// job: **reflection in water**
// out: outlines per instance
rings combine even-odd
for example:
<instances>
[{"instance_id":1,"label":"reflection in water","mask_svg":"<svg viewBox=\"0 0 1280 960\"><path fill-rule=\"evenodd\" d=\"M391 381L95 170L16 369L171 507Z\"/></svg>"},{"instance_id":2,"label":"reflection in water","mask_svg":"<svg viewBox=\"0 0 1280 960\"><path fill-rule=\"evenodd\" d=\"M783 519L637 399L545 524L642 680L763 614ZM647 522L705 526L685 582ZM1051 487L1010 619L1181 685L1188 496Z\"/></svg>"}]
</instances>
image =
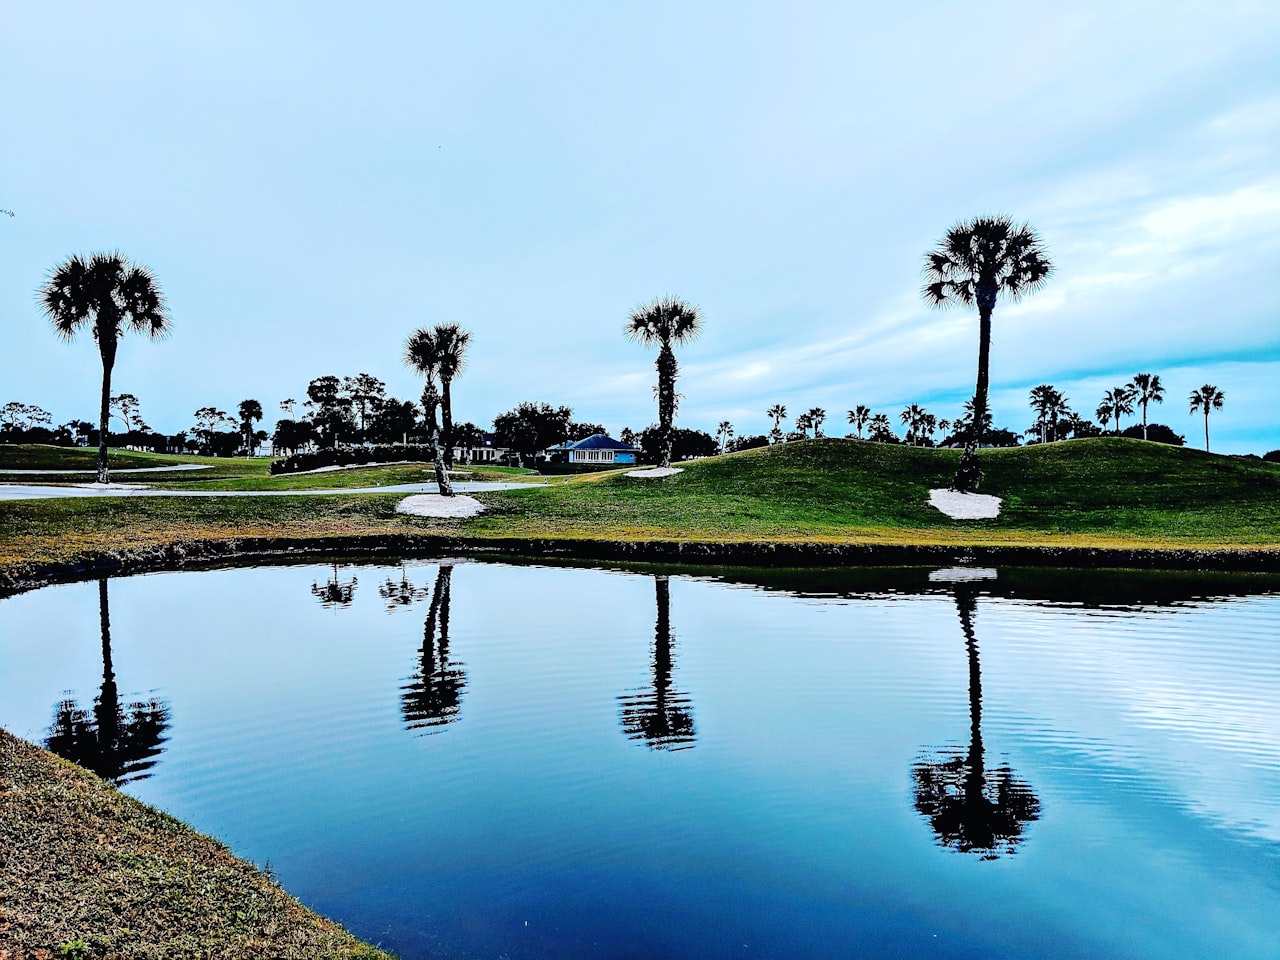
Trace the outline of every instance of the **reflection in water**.
<instances>
[{"instance_id":1,"label":"reflection in water","mask_svg":"<svg viewBox=\"0 0 1280 960\"><path fill-rule=\"evenodd\" d=\"M94 772L118 786L130 781L146 778L161 752L169 722L168 706L157 698L121 704L113 668L111 647L108 581L104 578L99 580L99 598L103 667L103 682L91 713L68 696L55 707L55 718L45 743L49 750Z\"/></svg>"},{"instance_id":2,"label":"reflection in water","mask_svg":"<svg viewBox=\"0 0 1280 960\"><path fill-rule=\"evenodd\" d=\"M1008 765L986 768L981 730L981 684L977 642L974 631L977 585L971 582L955 582L953 593L968 651L971 736L967 754L962 747L942 748L915 763L912 770L916 809L928 820L941 845L991 861L1016 851L1026 824L1039 818L1040 804L1027 783L1017 779Z\"/></svg>"},{"instance_id":3,"label":"reflection in water","mask_svg":"<svg viewBox=\"0 0 1280 960\"><path fill-rule=\"evenodd\" d=\"M691 701L689 694L671 690L673 666L672 656L673 638L670 626L670 593L668 576L655 576L657 611L653 657L651 663L653 679L651 688L619 697L621 705L621 724L626 735L631 739L643 739L650 748L666 750L688 749L694 745L695 735Z\"/></svg>"},{"instance_id":4,"label":"reflection in water","mask_svg":"<svg viewBox=\"0 0 1280 960\"><path fill-rule=\"evenodd\" d=\"M389 576L378 588L380 596L385 600L387 611L391 611L399 607L408 607L428 594L428 589L416 587L408 578L406 570L402 565L400 569L401 576L399 580Z\"/></svg>"},{"instance_id":5,"label":"reflection in water","mask_svg":"<svg viewBox=\"0 0 1280 960\"><path fill-rule=\"evenodd\" d=\"M337 564L335 563L332 570L332 576L324 584L312 583L311 591L324 607L347 607L352 603L357 580L354 576L348 581L340 581L338 573Z\"/></svg>"},{"instance_id":6,"label":"reflection in water","mask_svg":"<svg viewBox=\"0 0 1280 960\"><path fill-rule=\"evenodd\" d=\"M466 687L466 675L461 664L449 660L450 585L453 568L452 564L440 564L425 623L423 644L418 669L401 692L402 712L407 728L433 734L442 726L458 719L462 694Z\"/></svg>"}]
</instances>

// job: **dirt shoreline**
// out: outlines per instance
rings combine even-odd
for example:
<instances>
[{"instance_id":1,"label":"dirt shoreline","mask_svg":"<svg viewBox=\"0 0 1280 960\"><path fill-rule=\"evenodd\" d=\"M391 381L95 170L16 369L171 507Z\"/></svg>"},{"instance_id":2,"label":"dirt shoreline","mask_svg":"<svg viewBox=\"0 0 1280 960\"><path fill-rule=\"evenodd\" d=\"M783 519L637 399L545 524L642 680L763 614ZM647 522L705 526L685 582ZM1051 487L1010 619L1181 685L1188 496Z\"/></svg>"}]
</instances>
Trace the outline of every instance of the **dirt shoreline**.
<instances>
[{"instance_id":1,"label":"dirt shoreline","mask_svg":"<svg viewBox=\"0 0 1280 960\"><path fill-rule=\"evenodd\" d=\"M1089 567L1256 572L1280 572L1280 546L1225 548L1124 548L1026 545L867 544L812 541L737 541L613 540L566 538L481 538L428 534L374 534L328 537L267 537L187 539L157 546L87 554L74 562L22 565L0 571L0 598L52 584L120 574L169 571L212 565L347 557L358 559L425 557L449 554L612 561L648 562L727 566L906 566L965 563L1030 567Z\"/></svg>"}]
</instances>

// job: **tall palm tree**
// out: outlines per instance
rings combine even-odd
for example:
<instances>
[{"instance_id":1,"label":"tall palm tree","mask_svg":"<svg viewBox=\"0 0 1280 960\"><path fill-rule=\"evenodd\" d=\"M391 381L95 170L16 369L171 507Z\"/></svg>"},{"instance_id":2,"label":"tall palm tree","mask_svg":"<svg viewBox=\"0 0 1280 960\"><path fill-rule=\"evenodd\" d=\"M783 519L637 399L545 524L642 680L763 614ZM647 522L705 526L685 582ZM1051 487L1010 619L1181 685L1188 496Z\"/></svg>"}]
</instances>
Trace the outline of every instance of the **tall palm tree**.
<instances>
[{"instance_id":1,"label":"tall palm tree","mask_svg":"<svg viewBox=\"0 0 1280 960\"><path fill-rule=\"evenodd\" d=\"M734 437L734 426L726 420L719 423L717 431L717 436L721 453L723 453L728 439Z\"/></svg>"},{"instance_id":2,"label":"tall palm tree","mask_svg":"<svg viewBox=\"0 0 1280 960\"><path fill-rule=\"evenodd\" d=\"M875 439L879 436L882 437L886 435L892 434L892 427L888 416L883 413L873 415L868 422L869 423L871 439Z\"/></svg>"},{"instance_id":3,"label":"tall palm tree","mask_svg":"<svg viewBox=\"0 0 1280 960\"><path fill-rule=\"evenodd\" d=\"M1158 375L1140 373L1135 375L1128 386L1142 408L1143 439L1147 440L1148 414L1148 405L1152 402L1163 403L1164 388Z\"/></svg>"},{"instance_id":4,"label":"tall palm tree","mask_svg":"<svg viewBox=\"0 0 1280 960\"><path fill-rule=\"evenodd\" d=\"M263 419L263 410L260 402L253 399L247 399L240 402L238 408L240 431L245 443L246 457L251 455L255 446L254 433L254 422Z\"/></svg>"},{"instance_id":5,"label":"tall palm tree","mask_svg":"<svg viewBox=\"0 0 1280 960\"><path fill-rule=\"evenodd\" d=\"M926 254L924 267L925 283L922 295L935 308L958 304L977 306L979 314L979 356L974 400L975 412L963 455L953 483L955 490L966 492L976 489L981 479L976 453L981 427L988 410L989 362L991 335L991 318L998 296L1002 293L1016 302L1024 294L1038 290L1047 280L1052 270L1041 240L1028 224L1017 225L1007 216L963 221L950 228L936 249Z\"/></svg>"},{"instance_id":6,"label":"tall palm tree","mask_svg":"<svg viewBox=\"0 0 1280 960\"><path fill-rule=\"evenodd\" d=\"M1115 426L1115 433L1118 434L1120 429L1119 424L1121 415L1132 415L1134 408L1133 403L1134 395L1127 386L1118 386L1104 393L1103 401L1094 413L1104 425L1109 420L1114 420Z\"/></svg>"},{"instance_id":7,"label":"tall palm tree","mask_svg":"<svg viewBox=\"0 0 1280 960\"><path fill-rule=\"evenodd\" d=\"M674 435L673 424L679 400L675 385L678 374L678 365L672 345L686 343L696 338L701 329L702 321L698 308L672 296L663 296L634 309L627 320L623 330L628 338L648 346L658 345L659 351L655 364L658 377L657 392L659 421L658 429L659 466L669 468Z\"/></svg>"},{"instance_id":8,"label":"tall palm tree","mask_svg":"<svg viewBox=\"0 0 1280 960\"><path fill-rule=\"evenodd\" d=\"M1201 409L1203 410L1205 426L1205 450L1209 453L1209 415L1211 409L1222 409L1225 396L1223 392L1213 385L1206 384L1197 390L1193 390L1189 397L1191 414Z\"/></svg>"},{"instance_id":9,"label":"tall palm tree","mask_svg":"<svg viewBox=\"0 0 1280 960\"><path fill-rule=\"evenodd\" d=\"M452 497L454 492L446 470L452 466L452 434L451 381L464 369L465 353L470 341L470 333L454 322L415 330L406 341L404 359L406 365L425 377L427 382L422 403L427 409L429 431L435 451L435 474L440 495ZM429 401L428 393L434 393L434 385L437 377L441 385L439 401L443 426L439 432L432 429L434 418L434 406Z\"/></svg>"},{"instance_id":10,"label":"tall palm tree","mask_svg":"<svg viewBox=\"0 0 1280 960\"><path fill-rule=\"evenodd\" d=\"M775 443L781 438L782 434L780 427L781 422L787 417L787 408L781 404L775 404L766 411L766 416L773 418L774 424L771 435Z\"/></svg>"},{"instance_id":11,"label":"tall palm tree","mask_svg":"<svg viewBox=\"0 0 1280 960\"><path fill-rule=\"evenodd\" d=\"M853 426L859 439L863 439L863 430L870 419L871 415L871 411L867 406L859 404L853 409L848 411L847 418L849 424Z\"/></svg>"},{"instance_id":12,"label":"tall palm tree","mask_svg":"<svg viewBox=\"0 0 1280 960\"><path fill-rule=\"evenodd\" d=\"M336 561L332 566L332 576L324 583L312 582L311 591L324 607L349 607L353 601L355 589L359 580L354 576L349 580L340 580Z\"/></svg>"},{"instance_id":13,"label":"tall palm tree","mask_svg":"<svg viewBox=\"0 0 1280 960\"><path fill-rule=\"evenodd\" d=\"M100 626L103 663L103 681L92 712L79 706L72 698L64 699L56 708L54 723L45 742L49 750L98 774L117 786L148 777L162 751L170 721L168 705L157 699L122 703L113 668L108 585L107 578L98 581Z\"/></svg>"},{"instance_id":14,"label":"tall palm tree","mask_svg":"<svg viewBox=\"0 0 1280 960\"><path fill-rule=\"evenodd\" d=\"M825 409L814 407L807 411L805 415L814 431L814 440L821 436L820 428L827 415Z\"/></svg>"},{"instance_id":15,"label":"tall palm tree","mask_svg":"<svg viewBox=\"0 0 1280 960\"><path fill-rule=\"evenodd\" d=\"M1037 415L1036 427L1038 428L1040 443L1048 442L1048 432L1049 410L1055 390L1051 385L1043 384L1032 388L1029 395L1029 404Z\"/></svg>"},{"instance_id":16,"label":"tall palm tree","mask_svg":"<svg viewBox=\"0 0 1280 960\"><path fill-rule=\"evenodd\" d=\"M88 328L97 343L103 367L99 422L98 483L108 483L107 450L112 372L116 358L119 339L129 330L147 335L151 339L161 338L171 330L171 322L165 301L155 279L147 268L133 263L119 253L98 253L85 258L75 254L53 269L38 294L42 310L52 323L58 336L70 341L81 328Z\"/></svg>"},{"instance_id":17,"label":"tall palm tree","mask_svg":"<svg viewBox=\"0 0 1280 960\"><path fill-rule=\"evenodd\" d=\"M990 860L1015 852L1027 824L1040 818L1040 804L1028 784L1018 779L1009 765L987 768L981 730L981 676L974 625L976 593L973 583L956 583L954 596L968 653L970 724L970 742L967 751L957 747L944 748L914 763L912 773L916 810L928 820L940 845Z\"/></svg>"},{"instance_id":18,"label":"tall palm tree","mask_svg":"<svg viewBox=\"0 0 1280 960\"><path fill-rule=\"evenodd\" d=\"M652 683L650 688L619 697L622 728L627 737L634 740L643 740L650 749L672 751L690 748L694 745L695 733L690 695L672 689L673 660L672 651L674 640L670 625L670 593L668 576L655 576L657 610L653 656L651 660Z\"/></svg>"}]
</instances>

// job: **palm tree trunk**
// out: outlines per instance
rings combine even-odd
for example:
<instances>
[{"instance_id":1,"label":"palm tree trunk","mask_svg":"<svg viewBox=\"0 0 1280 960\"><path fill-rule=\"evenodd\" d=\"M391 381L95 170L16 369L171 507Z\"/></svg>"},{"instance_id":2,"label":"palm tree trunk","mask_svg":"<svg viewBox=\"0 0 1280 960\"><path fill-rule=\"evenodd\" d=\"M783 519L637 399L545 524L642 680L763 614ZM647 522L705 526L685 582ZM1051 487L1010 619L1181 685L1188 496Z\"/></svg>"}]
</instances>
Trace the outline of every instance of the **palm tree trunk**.
<instances>
[{"instance_id":1,"label":"palm tree trunk","mask_svg":"<svg viewBox=\"0 0 1280 960\"><path fill-rule=\"evenodd\" d=\"M675 411L675 382L678 370L678 365L673 351L669 342L662 345L656 363L658 378L659 422L659 441L660 467L666 468L671 466L673 439L673 423Z\"/></svg>"},{"instance_id":2,"label":"palm tree trunk","mask_svg":"<svg viewBox=\"0 0 1280 960\"><path fill-rule=\"evenodd\" d=\"M995 301L995 289L979 292L979 309L980 331L979 354L973 416L968 440L953 482L953 488L962 493L976 490L981 478L981 471L977 462L977 452L986 415L989 381L989 363L991 332L991 317Z\"/></svg>"},{"instance_id":3,"label":"palm tree trunk","mask_svg":"<svg viewBox=\"0 0 1280 960\"><path fill-rule=\"evenodd\" d=\"M448 468L453 469L453 424L451 406L451 379L442 377L442 403L441 407L442 421L442 427L445 463Z\"/></svg>"},{"instance_id":4,"label":"palm tree trunk","mask_svg":"<svg viewBox=\"0 0 1280 960\"><path fill-rule=\"evenodd\" d=\"M1205 429L1205 446L1206 452L1210 452L1209 439L1209 407L1206 405L1204 413Z\"/></svg>"},{"instance_id":5,"label":"palm tree trunk","mask_svg":"<svg viewBox=\"0 0 1280 960\"><path fill-rule=\"evenodd\" d=\"M1142 402L1143 418L1143 437L1144 441L1148 439L1148 433L1147 429L1148 425L1148 401L1144 398Z\"/></svg>"},{"instance_id":6,"label":"palm tree trunk","mask_svg":"<svg viewBox=\"0 0 1280 960\"><path fill-rule=\"evenodd\" d=\"M97 482L104 484L108 483L108 467L107 467L111 380L115 357L116 346L114 339L107 337L112 340L108 345L101 337L99 343L103 367L103 374L101 390L99 427L100 435L97 465Z\"/></svg>"}]
</instances>

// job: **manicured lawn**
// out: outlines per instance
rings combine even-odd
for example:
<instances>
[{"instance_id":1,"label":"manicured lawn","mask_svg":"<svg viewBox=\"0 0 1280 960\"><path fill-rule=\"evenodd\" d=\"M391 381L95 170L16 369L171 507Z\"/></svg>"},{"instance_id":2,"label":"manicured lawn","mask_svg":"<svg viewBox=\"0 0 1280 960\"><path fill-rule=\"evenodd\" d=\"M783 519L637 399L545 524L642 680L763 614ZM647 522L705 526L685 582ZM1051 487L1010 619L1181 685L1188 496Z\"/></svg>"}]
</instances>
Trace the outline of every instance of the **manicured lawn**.
<instances>
[{"instance_id":1,"label":"manicured lawn","mask_svg":"<svg viewBox=\"0 0 1280 960\"><path fill-rule=\"evenodd\" d=\"M335 538L462 538L494 544L531 539L721 543L1077 547L1113 549L1280 549L1280 465L1128 440L1106 438L1021 449L983 451L984 491L1004 498L1002 516L990 521L952 521L926 504L929 488L946 485L959 453L843 440L806 441L686 464L683 473L661 480L630 480L621 471L552 481L526 490L478 495L490 511L470 521L405 518L393 512L400 495L354 494L319 497L72 499L0 503L0 578L46 564L67 564L165 545L255 537L322 543ZM339 475L352 485L370 485L373 477L388 482L418 468L408 465L289 477L299 488L330 486ZM268 487L280 478L262 478L259 484L224 476L218 483Z\"/></svg>"}]
</instances>

